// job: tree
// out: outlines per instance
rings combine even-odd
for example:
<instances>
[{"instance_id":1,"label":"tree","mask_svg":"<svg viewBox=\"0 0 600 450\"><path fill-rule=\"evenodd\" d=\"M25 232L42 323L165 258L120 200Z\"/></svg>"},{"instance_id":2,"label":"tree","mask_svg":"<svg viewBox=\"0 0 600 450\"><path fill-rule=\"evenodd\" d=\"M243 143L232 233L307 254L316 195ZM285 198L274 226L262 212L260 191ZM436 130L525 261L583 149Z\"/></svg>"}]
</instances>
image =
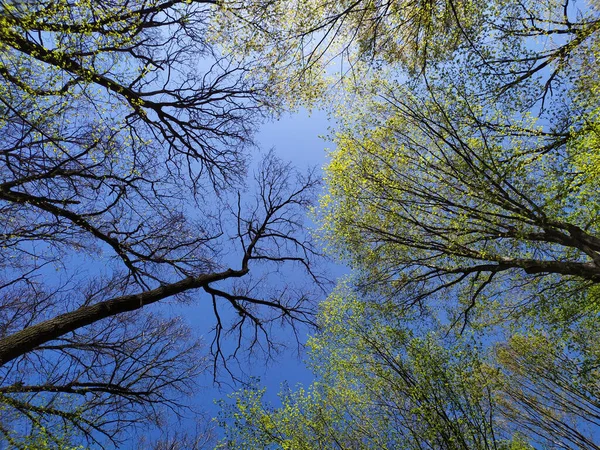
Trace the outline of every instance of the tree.
<instances>
[{"instance_id":1,"label":"tree","mask_svg":"<svg viewBox=\"0 0 600 450\"><path fill-rule=\"evenodd\" d=\"M223 405L221 420L225 433L222 448L315 449L428 449L469 449L598 448L598 407L597 332L589 334L591 323L588 319L564 334L535 331L511 337L508 342L485 345L472 335L450 340L439 324L407 316L387 305L356 298L351 288L340 288L323 303L319 315L320 332L310 340L310 365L317 379L309 388L283 389L280 394L282 406L272 407L262 399L265 390L258 387L242 390L232 395L232 402Z\"/></svg>"},{"instance_id":2,"label":"tree","mask_svg":"<svg viewBox=\"0 0 600 450\"><path fill-rule=\"evenodd\" d=\"M474 5L469 2L316 2L305 8L283 7L273 20L266 14L260 28L288 20L290 45L267 56L291 66L290 77L312 82L313 66L351 62L349 71L335 78L333 111L339 121L332 134L336 146L327 169L327 188L318 213L328 251L355 269L361 301L353 301L354 292L344 294L351 305L347 310L337 305L320 317L323 328L312 344L318 382L309 389L282 396L282 408L264 406L260 389L239 393L225 415L228 434L224 445L275 448L471 448L597 448L598 375L597 371L598 285L600 278L600 246L598 182L598 10L595 4L575 5L569 2L506 1ZM334 321L345 313L361 319ZM397 437L398 430L416 430ZM374 298L373 310L364 304ZM301 37L297 47L290 38Z\"/></svg>"},{"instance_id":3,"label":"tree","mask_svg":"<svg viewBox=\"0 0 600 450\"><path fill-rule=\"evenodd\" d=\"M217 37L243 58L250 56L264 61L258 71L273 84L271 90L287 97L293 106L299 101L312 104L327 89L323 77L337 83L346 79L361 83L370 69L383 68L402 71L402 76L419 77L431 69L457 59L472 70L472 76L485 83L493 79L506 91L525 82L535 81L541 99L545 93L556 90L563 81L570 82L568 72L578 65L594 69L593 49L598 25L595 5L575 5L569 1L491 1L484 4L462 0L441 0L423 2L406 0L330 0L271 2L260 0L229 0L224 2L214 29ZM581 71L585 79L591 72ZM327 100L338 98L336 93Z\"/></svg>"},{"instance_id":4,"label":"tree","mask_svg":"<svg viewBox=\"0 0 600 450\"><path fill-rule=\"evenodd\" d=\"M465 35L472 39L493 24L499 5L490 1L483 5L469 1L432 1L424 2L408 0L327 0L272 2L260 0L229 0L224 2L215 27L216 36L230 45L242 57L257 57L266 61L262 66L262 73L272 81L286 79L286 85L275 84L274 90L289 89L292 104L298 101L292 96L299 96L309 103L322 93L323 68L336 72L340 66L341 75L349 75L363 63L378 66L382 64L400 64L412 73L418 72L426 65L448 57L465 42Z\"/></svg>"},{"instance_id":5,"label":"tree","mask_svg":"<svg viewBox=\"0 0 600 450\"><path fill-rule=\"evenodd\" d=\"M303 176L270 154L262 158L252 185L256 195L243 193L254 126L275 108L263 82L252 75L252 60L240 65L207 40L207 28L215 1L85 1L63 0L35 2L3 2L0 6L0 126L2 131L0 201L0 264L3 272L0 284L0 369L2 374L0 432L8 442L19 443L17 432L40 426L51 435L62 424L92 442L118 442L129 425L158 421L163 410L179 411L178 396L190 390L195 375L208 365L199 343L189 339L187 328L173 318L165 317L149 305L168 300L191 301L201 293L214 312L213 364L215 368L228 357L221 344L224 333L234 332L236 349L274 349L270 327L276 323L311 323L311 285L321 279L315 274L312 261L319 254L302 231L302 218L318 181L312 173ZM299 266L309 276L305 287L274 282L271 271L285 271L286 266ZM234 321L222 312L228 308L235 313Z\"/></svg>"},{"instance_id":6,"label":"tree","mask_svg":"<svg viewBox=\"0 0 600 450\"><path fill-rule=\"evenodd\" d=\"M452 310L457 322L467 323L480 300L485 309L497 302L514 320L523 306L550 301L567 301L565 297L588 293L580 304L581 312L595 308L595 290L589 289L600 280L597 198L595 161L597 157L597 73L584 62L597 51L596 12L592 9L579 19L573 42L552 50L525 49L518 26L524 27L525 20L499 17L496 22L514 24L507 38L490 33L487 54L495 54L496 61L479 59L483 68L490 62L484 77L475 77L473 61L479 58L472 46L457 54L457 59L427 69L421 77L405 83L389 77L372 77L371 86L359 86L351 98L359 103L352 114L342 115L335 139L337 146L327 170L328 191L321 202L323 228L333 252L365 274L365 285L379 284L382 289L406 305L422 304L424 299L459 300ZM527 38L542 32L534 28L522 31ZM566 14L560 25L569 28L573 23ZM559 287L562 298L550 299ZM539 72L552 66L543 76Z\"/></svg>"},{"instance_id":7,"label":"tree","mask_svg":"<svg viewBox=\"0 0 600 450\"><path fill-rule=\"evenodd\" d=\"M595 319L586 318L562 333L537 330L524 335L518 334L496 348L496 355L506 381L501 402L502 414L524 433L531 436L531 440L551 448L600 448L600 443L597 435L600 400L597 344L598 340L598 327Z\"/></svg>"},{"instance_id":8,"label":"tree","mask_svg":"<svg viewBox=\"0 0 600 450\"><path fill-rule=\"evenodd\" d=\"M213 419L207 416L200 415L195 417L195 427L185 427L173 430L174 429L166 429L158 439L149 439L148 436L142 435L136 448L138 450L144 450L148 449L157 450L194 450L213 449L217 442L216 436L214 432L215 426Z\"/></svg>"}]
</instances>

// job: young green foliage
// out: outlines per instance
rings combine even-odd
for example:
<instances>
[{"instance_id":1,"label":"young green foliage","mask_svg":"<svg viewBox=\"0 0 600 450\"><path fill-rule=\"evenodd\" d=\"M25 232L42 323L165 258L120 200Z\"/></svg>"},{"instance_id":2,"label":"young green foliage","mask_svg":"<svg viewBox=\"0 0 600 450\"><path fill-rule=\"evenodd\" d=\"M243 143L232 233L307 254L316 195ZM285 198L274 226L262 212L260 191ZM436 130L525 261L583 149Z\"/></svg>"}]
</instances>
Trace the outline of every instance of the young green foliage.
<instances>
[{"instance_id":1,"label":"young green foliage","mask_svg":"<svg viewBox=\"0 0 600 450\"><path fill-rule=\"evenodd\" d=\"M308 449L481 449L530 450L534 448L597 448L600 443L594 431L598 425L598 408L600 401L597 341L599 328L590 320L564 333L532 330L510 337L508 342L484 345L471 335L450 339L437 324L404 315L391 306L360 299L347 287L340 287L321 306L319 317L320 330L309 342L311 368L317 380L309 387L285 388L280 392L281 406L271 407L262 399L265 391L256 385L233 394L230 403L224 403L220 419L225 432L221 448Z\"/></svg>"},{"instance_id":2,"label":"young green foliage","mask_svg":"<svg viewBox=\"0 0 600 450\"><path fill-rule=\"evenodd\" d=\"M551 289L581 292L600 281L600 239L596 157L600 152L597 140L597 69L584 62L598 52L597 11L591 8L579 13L568 8L558 21L559 4L514 5L508 2L500 15L484 40L456 52L454 61L446 61L427 68L420 77L402 80L402 71L392 69L357 83L348 83L348 100L338 107L338 126L333 136L336 146L326 170L328 188L321 200L320 218L325 241L332 253L364 275L362 285L379 287L382 294L394 296L403 305L421 304L427 299L438 300L448 307L455 324L464 324L500 305L502 315L518 319L522 307L540 301L540 294ZM514 18L518 12L540 18L540 30ZM549 48L539 49L534 40L545 26ZM562 44L557 39L564 27L572 40ZM538 64L544 67L525 70L525 64ZM591 297L580 305L585 309L594 301Z\"/></svg>"}]
</instances>

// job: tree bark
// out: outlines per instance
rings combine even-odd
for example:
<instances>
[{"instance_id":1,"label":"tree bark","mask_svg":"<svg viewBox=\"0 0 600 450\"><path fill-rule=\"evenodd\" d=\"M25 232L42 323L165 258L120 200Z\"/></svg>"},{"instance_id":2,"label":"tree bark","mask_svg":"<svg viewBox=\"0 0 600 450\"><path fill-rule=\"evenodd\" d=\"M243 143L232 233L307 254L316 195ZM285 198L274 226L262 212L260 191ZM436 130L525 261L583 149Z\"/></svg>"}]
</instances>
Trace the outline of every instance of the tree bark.
<instances>
[{"instance_id":1,"label":"tree bark","mask_svg":"<svg viewBox=\"0 0 600 450\"><path fill-rule=\"evenodd\" d=\"M114 298L89 306L85 306L29 327L15 333L0 340L0 366L5 364L45 343L85 326L106 318L122 313L136 310L165 298L170 297L191 289L196 289L206 286L210 283L230 278L237 278L247 274L248 268L238 270L228 269L222 272L218 272L191 277L147 291L136 294L126 295Z\"/></svg>"}]
</instances>

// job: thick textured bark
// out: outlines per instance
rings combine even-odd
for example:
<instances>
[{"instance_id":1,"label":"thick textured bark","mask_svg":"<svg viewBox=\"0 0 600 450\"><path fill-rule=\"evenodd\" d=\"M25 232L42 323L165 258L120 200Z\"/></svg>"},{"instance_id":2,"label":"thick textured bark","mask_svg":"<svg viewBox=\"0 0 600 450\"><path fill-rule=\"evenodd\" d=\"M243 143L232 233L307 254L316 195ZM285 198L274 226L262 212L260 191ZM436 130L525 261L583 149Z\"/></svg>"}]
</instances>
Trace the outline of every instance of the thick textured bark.
<instances>
[{"instance_id":1,"label":"thick textured bark","mask_svg":"<svg viewBox=\"0 0 600 450\"><path fill-rule=\"evenodd\" d=\"M557 274L582 278L594 282L600 282L600 268L595 263L591 262L550 261L517 259L505 258L502 262L476 265L467 267L463 267L452 270L446 270L440 269L440 272L451 274L455 273L466 274L486 272L494 273L514 269L521 269L529 274Z\"/></svg>"},{"instance_id":2,"label":"thick textured bark","mask_svg":"<svg viewBox=\"0 0 600 450\"><path fill-rule=\"evenodd\" d=\"M229 278L236 278L245 275L248 271L247 269L237 270L229 269L225 271L201 275L194 277L189 277L174 283L161 286L155 289L136 294L126 295L114 298L89 306L85 306L24 329L0 340L0 365L5 364L43 344L82 327L112 316L122 313L136 310L165 298L173 296L188 290L204 287L210 283Z\"/></svg>"}]
</instances>

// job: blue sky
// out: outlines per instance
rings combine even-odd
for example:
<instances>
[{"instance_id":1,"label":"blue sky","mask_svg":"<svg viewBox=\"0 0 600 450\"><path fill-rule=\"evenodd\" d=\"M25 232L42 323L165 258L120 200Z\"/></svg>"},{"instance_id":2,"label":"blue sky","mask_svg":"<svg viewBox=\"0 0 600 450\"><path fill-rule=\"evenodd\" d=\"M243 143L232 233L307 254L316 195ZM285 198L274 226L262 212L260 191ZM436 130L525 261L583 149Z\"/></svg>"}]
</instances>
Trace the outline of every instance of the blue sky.
<instances>
[{"instance_id":1,"label":"blue sky","mask_svg":"<svg viewBox=\"0 0 600 450\"><path fill-rule=\"evenodd\" d=\"M265 153L272 149L280 159L291 162L301 172L315 167L320 171L327 162L327 149L331 149L333 144L322 137L327 134L329 125L326 113L322 111L309 112L303 110L294 114L287 114L279 119L263 124L258 131L256 138L260 153ZM310 384L313 378L303 361L306 355L298 355L296 342L291 330L284 328L277 331L276 341L288 345L288 349L283 351L268 363L260 356L247 359L241 358L245 375L260 378L261 385L267 388L266 400L277 405L281 383L286 382L292 387L300 383L306 385ZM201 336L208 348L212 339L210 330L214 323L212 308L203 296L198 301L188 306L184 306L168 303L162 306L167 314L174 314L183 316L195 336ZM242 386L233 384L224 371L219 375L220 386L213 384L213 370L209 369L205 375L201 377L197 394L191 401L192 406L199 411L205 411L207 415L215 416L220 409L214 404L216 400L225 399L228 394ZM332 262L323 267L329 279L337 279L349 270ZM302 340L305 341L310 331L305 327L301 331ZM179 425L187 428L188 421L184 421ZM240 373L232 366L236 375ZM257 153L254 161L260 159Z\"/></svg>"},{"instance_id":2,"label":"blue sky","mask_svg":"<svg viewBox=\"0 0 600 450\"><path fill-rule=\"evenodd\" d=\"M322 168L327 162L327 150L332 149L333 143L325 140L323 136L327 135L329 123L325 111L314 111L310 113L303 110L295 114L284 116L279 120L267 123L262 126L257 136L257 141L263 151L273 148L278 156L282 159L290 162L301 171L313 167ZM309 384L312 380L312 375L295 353L291 351L280 355L276 362L266 367L257 360L252 369L252 375L260 377L263 385L267 388L267 399L276 402L280 384L286 380L291 387L298 383ZM331 262L326 269L328 278L336 279L346 273L347 269ZM294 348L293 337L288 334L287 339Z\"/></svg>"}]
</instances>

